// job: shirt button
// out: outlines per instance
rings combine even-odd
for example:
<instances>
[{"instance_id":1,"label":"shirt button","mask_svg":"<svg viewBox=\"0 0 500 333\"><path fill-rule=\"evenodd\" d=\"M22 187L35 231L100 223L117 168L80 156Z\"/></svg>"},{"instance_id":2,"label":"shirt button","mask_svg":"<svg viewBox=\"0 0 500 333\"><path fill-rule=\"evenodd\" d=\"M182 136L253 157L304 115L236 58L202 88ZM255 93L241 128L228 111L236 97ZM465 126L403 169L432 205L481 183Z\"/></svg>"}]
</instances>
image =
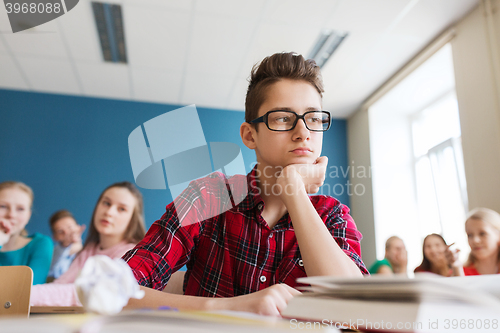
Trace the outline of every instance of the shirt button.
<instances>
[{"instance_id":1,"label":"shirt button","mask_svg":"<svg viewBox=\"0 0 500 333\"><path fill-rule=\"evenodd\" d=\"M260 280L262 283L266 282L267 278L266 280L266 276L262 276L261 275Z\"/></svg>"},{"instance_id":2,"label":"shirt button","mask_svg":"<svg viewBox=\"0 0 500 333\"><path fill-rule=\"evenodd\" d=\"M261 210L263 206L262 202L261 204L258 205L258 209Z\"/></svg>"},{"instance_id":3,"label":"shirt button","mask_svg":"<svg viewBox=\"0 0 500 333\"><path fill-rule=\"evenodd\" d=\"M302 267L304 264L303 265L303 261L301 258L298 263L298 265Z\"/></svg>"}]
</instances>

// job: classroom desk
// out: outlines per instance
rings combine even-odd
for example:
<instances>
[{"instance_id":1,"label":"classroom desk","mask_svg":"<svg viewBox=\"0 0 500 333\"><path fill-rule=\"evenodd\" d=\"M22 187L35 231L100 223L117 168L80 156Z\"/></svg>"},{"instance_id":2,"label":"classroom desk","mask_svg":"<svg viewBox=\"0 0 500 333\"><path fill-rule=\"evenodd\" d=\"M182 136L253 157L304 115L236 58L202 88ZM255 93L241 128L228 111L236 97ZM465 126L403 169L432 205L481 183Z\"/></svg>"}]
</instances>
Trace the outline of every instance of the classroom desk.
<instances>
[{"instance_id":1,"label":"classroom desk","mask_svg":"<svg viewBox=\"0 0 500 333\"><path fill-rule=\"evenodd\" d=\"M87 313L71 314L32 314L29 319L0 319L0 332L36 333L130 333L176 332L183 333L223 333L227 332L248 333L281 333L301 331L328 332L342 332L332 327L317 327L309 329L294 329L287 319L268 317L247 313L226 311L220 312L179 311L165 310L136 310L132 311L124 311L117 315L107 316Z\"/></svg>"}]
</instances>

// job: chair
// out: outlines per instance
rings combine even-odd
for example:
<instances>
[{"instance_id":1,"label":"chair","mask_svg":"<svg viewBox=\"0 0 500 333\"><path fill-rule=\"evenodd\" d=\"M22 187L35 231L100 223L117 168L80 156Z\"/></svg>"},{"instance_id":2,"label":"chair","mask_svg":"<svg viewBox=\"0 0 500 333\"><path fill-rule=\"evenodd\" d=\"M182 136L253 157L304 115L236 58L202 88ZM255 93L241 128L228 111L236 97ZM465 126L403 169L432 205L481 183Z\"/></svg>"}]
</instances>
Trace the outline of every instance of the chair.
<instances>
[{"instance_id":1,"label":"chair","mask_svg":"<svg viewBox=\"0 0 500 333\"><path fill-rule=\"evenodd\" d=\"M0 316L21 316L28 317L30 309L30 298L31 288L33 281L33 272L29 266L0 266Z\"/></svg>"}]
</instances>

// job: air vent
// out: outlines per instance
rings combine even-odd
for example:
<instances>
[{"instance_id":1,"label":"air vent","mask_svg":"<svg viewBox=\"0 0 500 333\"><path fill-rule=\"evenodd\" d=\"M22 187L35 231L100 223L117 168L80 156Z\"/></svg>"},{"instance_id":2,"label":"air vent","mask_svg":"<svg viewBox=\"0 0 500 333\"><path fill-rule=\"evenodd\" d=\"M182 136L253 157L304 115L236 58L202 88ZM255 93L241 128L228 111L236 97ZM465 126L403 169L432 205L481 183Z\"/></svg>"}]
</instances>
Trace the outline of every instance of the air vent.
<instances>
[{"instance_id":1,"label":"air vent","mask_svg":"<svg viewBox=\"0 0 500 333\"><path fill-rule=\"evenodd\" d=\"M122 10L120 5L97 2L92 2L92 6L104 60L110 62L114 62L127 63L127 56L126 51L125 36L123 28Z\"/></svg>"},{"instance_id":2,"label":"air vent","mask_svg":"<svg viewBox=\"0 0 500 333\"><path fill-rule=\"evenodd\" d=\"M319 67L323 67L327 61L328 61L339 46L348 35L348 33L331 30L329 30L321 33L317 41L309 55L309 59L314 59Z\"/></svg>"}]
</instances>

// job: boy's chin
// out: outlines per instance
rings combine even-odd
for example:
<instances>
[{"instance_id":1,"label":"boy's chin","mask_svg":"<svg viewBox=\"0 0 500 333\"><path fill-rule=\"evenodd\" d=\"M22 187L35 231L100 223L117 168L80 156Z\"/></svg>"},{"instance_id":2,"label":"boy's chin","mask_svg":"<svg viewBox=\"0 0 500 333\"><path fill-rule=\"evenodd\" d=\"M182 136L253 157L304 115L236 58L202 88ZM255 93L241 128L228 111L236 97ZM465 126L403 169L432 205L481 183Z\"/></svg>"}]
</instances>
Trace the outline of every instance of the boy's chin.
<instances>
[{"instance_id":1,"label":"boy's chin","mask_svg":"<svg viewBox=\"0 0 500 333\"><path fill-rule=\"evenodd\" d=\"M306 158L297 158L290 161L289 162L287 165L304 164L313 164L316 160L316 158L313 158L310 157Z\"/></svg>"}]
</instances>

